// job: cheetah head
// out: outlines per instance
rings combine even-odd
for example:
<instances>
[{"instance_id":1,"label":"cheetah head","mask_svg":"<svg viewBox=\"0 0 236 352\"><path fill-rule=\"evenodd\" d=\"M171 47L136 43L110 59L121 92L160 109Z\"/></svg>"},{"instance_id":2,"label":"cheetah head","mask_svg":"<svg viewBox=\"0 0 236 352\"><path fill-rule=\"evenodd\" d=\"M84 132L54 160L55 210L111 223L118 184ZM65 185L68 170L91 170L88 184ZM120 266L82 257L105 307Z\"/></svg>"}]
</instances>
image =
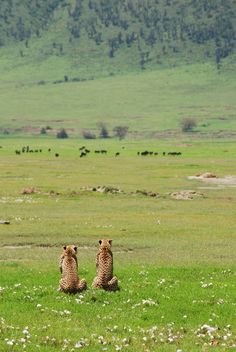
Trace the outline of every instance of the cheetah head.
<instances>
[{"instance_id":1,"label":"cheetah head","mask_svg":"<svg viewBox=\"0 0 236 352\"><path fill-rule=\"evenodd\" d=\"M64 254L69 256L73 256L77 254L77 246L71 245L65 245L64 247L63 245L64 253Z\"/></svg>"},{"instance_id":2,"label":"cheetah head","mask_svg":"<svg viewBox=\"0 0 236 352\"><path fill-rule=\"evenodd\" d=\"M99 243L101 249L106 249L111 250L112 244L112 240L110 239L101 239L100 238Z\"/></svg>"}]
</instances>

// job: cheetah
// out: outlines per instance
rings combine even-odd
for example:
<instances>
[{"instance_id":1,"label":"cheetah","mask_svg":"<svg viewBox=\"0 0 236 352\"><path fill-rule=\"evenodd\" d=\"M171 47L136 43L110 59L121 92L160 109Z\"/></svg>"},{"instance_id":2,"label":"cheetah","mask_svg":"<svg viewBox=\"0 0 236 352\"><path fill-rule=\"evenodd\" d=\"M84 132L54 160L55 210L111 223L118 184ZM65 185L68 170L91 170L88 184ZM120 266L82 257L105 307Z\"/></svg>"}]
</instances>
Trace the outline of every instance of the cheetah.
<instances>
[{"instance_id":1,"label":"cheetah","mask_svg":"<svg viewBox=\"0 0 236 352\"><path fill-rule=\"evenodd\" d=\"M95 288L101 288L108 291L114 291L119 290L118 281L117 277L113 276L113 255L111 249L112 244L112 240L106 239L101 239L103 240L99 240L99 250L97 254L96 261L96 265L97 275L93 281L92 287Z\"/></svg>"},{"instance_id":2,"label":"cheetah","mask_svg":"<svg viewBox=\"0 0 236 352\"><path fill-rule=\"evenodd\" d=\"M67 293L74 293L80 292L86 289L87 288L87 284L85 280L85 279L80 280L78 274L77 250L77 247L73 245L63 246L64 251L60 259L60 265L59 265L62 276L60 281L60 285L58 290Z\"/></svg>"}]
</instances>

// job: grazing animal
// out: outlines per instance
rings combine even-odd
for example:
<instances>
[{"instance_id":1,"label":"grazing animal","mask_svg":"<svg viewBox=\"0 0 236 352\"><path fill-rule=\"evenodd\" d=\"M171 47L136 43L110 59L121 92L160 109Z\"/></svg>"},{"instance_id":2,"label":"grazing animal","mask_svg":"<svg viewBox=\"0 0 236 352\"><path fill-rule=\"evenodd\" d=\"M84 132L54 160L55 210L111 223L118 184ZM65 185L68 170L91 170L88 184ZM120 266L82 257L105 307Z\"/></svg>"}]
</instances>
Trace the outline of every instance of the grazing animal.
<instances>
[{"instance_id":1,"label":"grazing animal","mask_svg":"<svg viewBox=\"0 0 236 352\"><path fill-rule=\"evenodd\" d=\"M95 288L100 288L109 291L114 291L119 290L118 281L117 277L113 276L113 255L111 249L112 244L112 240L106 239L103 239L99 240L99 250L97 254L96 261L96 265L97 275L93 281L92 287Z\"/></svg>"},{"instance_id":2,"label":"grazing animal","mask_svg":"<svg viewBox=\"0 0 236 352\"><path fill-rule=\"evenodd\" d=\"M55 153L55 157L59 157L59 154L57 153Z\"/></svg>"},{"instance_id":3,"label":"grazing animal","mask_svg":"<svg viewBox=\"0 0 236 352\"><path fill-rule=\"evenodd\" d=\"M49 147L48 152L51 152L51 148L50 149Z\"/></svg>"},{"instance_id":4,"label":"grazing animal","mask_svg":"<svg viewBox=\"0 0 236 352\"><path fill-rule=\"evenodd\" d=\"M78 274L77 250L77 247L73 245L63 246L64 251L60 259L60 271L62 275L62 277L60 281L59 291L62 291L66 293L72 293L74 294L81 291L86 289L87 288L87 284L85 280L85 279L80 280Z\"/></svg>"},{"instance_id":5,"label":"grazing animal","mask_svg":"<svg viewBox=\"0 0 236 352\"><path fill-rule=\"evenodd\" d=\"M85 152L81 152L80 157L81 158L87 155Z\"/></svg>"},{"instance_id":6,"label":"grazing animal","mask_svg":"<svg viewBox=\"0 0 236 352\"><path fill-rule=\"evenodd\" d=\"M116 152L115 156L119 156L121 154L118 152Z\"/></svg>"}]
</instances>

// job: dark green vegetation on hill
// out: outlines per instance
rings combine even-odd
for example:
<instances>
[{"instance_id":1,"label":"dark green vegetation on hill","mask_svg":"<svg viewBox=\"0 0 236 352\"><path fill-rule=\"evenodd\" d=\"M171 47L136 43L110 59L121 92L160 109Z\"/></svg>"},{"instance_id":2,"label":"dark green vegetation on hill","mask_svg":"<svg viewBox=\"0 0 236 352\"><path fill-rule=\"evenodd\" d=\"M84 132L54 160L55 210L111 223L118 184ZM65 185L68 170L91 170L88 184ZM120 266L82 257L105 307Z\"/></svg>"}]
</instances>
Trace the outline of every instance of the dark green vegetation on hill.
<instances>
[{"instance_id":1,"label":"dark green vegetation on hill","mask_svg":"<svg viewBox=\"0 0 236 352\"><path fill-rule=\"evenodd\" d=\"M70 78L75 80L137 69L142 69L159 65L166 66L192 62L200 62L208 60L216 62L219 68L222 59L227 57L234 53L236 40L236 0L202 0L198 1L188 0L121 0L83 0L15 1L1 1L0 8L0 60L8 59L5 68L11 71L17 66L32 65L37 65L29 71L36 70L42 65L61 67L61 76L54 75L54 79L63 80L64 75L73 74ZM44 73L40 79L45 80L51 78Z\"/></svg>"}]
</instances>

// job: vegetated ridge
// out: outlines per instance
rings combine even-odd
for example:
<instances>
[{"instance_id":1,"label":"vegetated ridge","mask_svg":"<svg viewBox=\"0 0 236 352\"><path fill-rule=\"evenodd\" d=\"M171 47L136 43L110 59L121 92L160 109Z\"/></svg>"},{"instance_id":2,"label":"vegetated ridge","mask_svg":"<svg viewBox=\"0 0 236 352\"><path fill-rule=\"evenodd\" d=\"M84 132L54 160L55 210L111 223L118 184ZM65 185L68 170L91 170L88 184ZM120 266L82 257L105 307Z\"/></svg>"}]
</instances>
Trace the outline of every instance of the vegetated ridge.
<instances>
[{"instance_id":1,"label":"vegetated ridge","mask_svg":"<svg viewBox=\"0 0 236 352\"><path fill-rule=\"evenodd\" d=\"M104 73L110 74L159 66L170 66L182 63L202 62L208 60L216 63L219 69L223 59L233 54L235 50L236 38L236 0L230 0L121 0L50 0L46 1L32 0L17 1L7 0L0 3L0 62L2 58L10 71L14 69L13 62L23 66L32 63L41 65L49 60L54 59L54 65L62 64L60 68L62 77L71 71L78 72L78 80L83 76L88 78L89 74L98 76Z\"/></svg>"}]
</instances>

